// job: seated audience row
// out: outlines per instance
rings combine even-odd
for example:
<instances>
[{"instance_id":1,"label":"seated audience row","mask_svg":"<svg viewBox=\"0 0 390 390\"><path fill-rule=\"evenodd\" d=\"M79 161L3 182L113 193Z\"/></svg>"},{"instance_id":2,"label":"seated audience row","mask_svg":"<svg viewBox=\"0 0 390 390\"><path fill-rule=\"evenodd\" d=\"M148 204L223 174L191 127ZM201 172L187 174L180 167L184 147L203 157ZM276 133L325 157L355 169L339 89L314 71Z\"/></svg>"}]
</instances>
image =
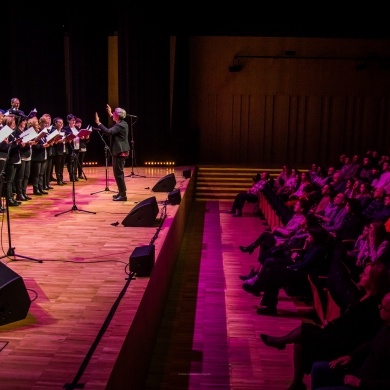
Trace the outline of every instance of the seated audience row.
<instances>
[{"instance_id":1,"label":"seated audience row","mask_svg":"<svg viewBox=\"0 0 390 390\"><path fill-rule=\"evenodd\" d=\"M332 287L332 270L337 269L334 265L339 263L346 271L346 278L335 281L340 295L340 315L326 324L303 323L284 336L261 334L262 341L268 346L283 350L287 344L294 344L294 377L288 390L305 389L304 375L312 373L313 389L327 388L328 384L351 386L362 388L388 388L390 376L382 363L369 355L366 369L345 376L333 371L330 381L325 378L323 372L327 374L338 365L348 363L356 357L365 342L372 345L372 339L386 340L388 329L383 327L384 307L390 311L390 182L389 156L384 156L373 161L376 154L367 152L361 165L357 154L352 157L340 156L340 163L327 169L315 163L305 172L295 172L286 165L276 178L273 186L265 186L260 190L277 214L286 216L283 225L264 232L251 245L238 247L241 251L250 254L259 246L258 262L247 275L240 275L243 290L261 298L257 314L276 316L279 291L284 288L288 295L311 295L309 276L322 275L326 277L328 285ZM379 364L374 371L378 373L378 377L369 373L373 360ZM348 250L349 241L353 243L353 248ZM366 387L375 382L377 387Z\"/></svg>"}]
</instances>

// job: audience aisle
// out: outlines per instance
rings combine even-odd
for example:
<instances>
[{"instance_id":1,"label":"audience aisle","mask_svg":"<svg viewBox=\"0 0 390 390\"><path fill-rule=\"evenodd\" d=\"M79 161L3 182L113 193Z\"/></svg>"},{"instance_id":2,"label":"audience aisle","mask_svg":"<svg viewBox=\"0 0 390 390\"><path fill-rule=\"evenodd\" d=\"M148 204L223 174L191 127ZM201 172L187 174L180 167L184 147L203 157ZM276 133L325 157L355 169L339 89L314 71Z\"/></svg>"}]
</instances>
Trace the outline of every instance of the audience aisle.
<instances>
[{"instance_id":1,"label":"audience aisle","mask_svg":"<svg viewBox=\"0 0 390 390\"><path fill-rule=\"evenodd\" d=\"M283 352L264 346L258 334L270 332L282 334L299 324L301 319L308 320L309 307L299 306L282 292L278 318L256 315L256 309L260 299L245 292L242 288L242 282L238 276L247 273L256 260L257 252L250 255L240 252L237 246L250 244L269 225L253 213L253 204L245 204L242 218L235 218L227 212L231 203L214 201L197 201L194 205L190 217L173 281L168 304L164 316L147 382L146 389L188 389L193 390L210 388L280 390L287 389L293 375L292 346L287 347ZM309 390L309 381L306 377L306 381Z\"/></svg>"}]
</instances>

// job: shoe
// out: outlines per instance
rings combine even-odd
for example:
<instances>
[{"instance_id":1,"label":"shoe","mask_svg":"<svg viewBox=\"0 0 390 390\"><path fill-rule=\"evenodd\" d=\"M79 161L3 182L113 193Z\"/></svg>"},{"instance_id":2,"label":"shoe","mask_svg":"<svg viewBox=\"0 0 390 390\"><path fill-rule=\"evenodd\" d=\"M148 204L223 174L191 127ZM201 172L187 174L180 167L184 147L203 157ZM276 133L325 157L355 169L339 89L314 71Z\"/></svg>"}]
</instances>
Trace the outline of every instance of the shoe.
<instances>
[{"instance_id":1,"label":"shoe","mask_svg":"<svg viewBox=\"0 0 390 390\"><path fill-rule=\"evenodd\" d=\"M56 182L57 180L57 179L53 177L50 177L50 182L53 182L51 181Z\"/></svg>"},{"instance_id":2,"label":"shoe","mask_svg":"<svg viewBox=\"0 0 390 390\"><path fill-rule=\"evenodd\" d=\"M80 176L79 174L78 179L84 179L84 178L81 174Z\"/></svg>"},{"instance_id":3,"label":"shoe","mask_svg":"<svg viewBox=\"0 0 390 390\"><path fill-rule=\"evenodd\" d=\"M254 252L255 246L252 244L246 247L242 246L239 246L240 251L243 251L241 252L252 254Z\"/></svg>"},{"instance_id":4,"label":"shoe","mask_svg":"<svg viewBox=\"0 0 390 390\"><path fill-rule=\"evenodd\" d=\"M259 275L256 271L253 276L245 281L244 284L249 285L255 285L258 280L259 276Z\"/></svg>"},{"instance_id":5,"label":"shoe","mask_svg":"<svg viewBox=\"0 0 390 390\"><path fill-rule=\"evenodd\" d=\"M5 213L6 210L2 207L0 207L0 213Z\"/></svg>"},{"instance_id":6,"label":"shoe","mask_svg":"<svg viewBox=\"0 0 390 390\"><path fill-rule=\"evenodd\" d=\"M8 201L8 205L12 207L17 206L18 206L22 203L13 199L9 199Z\"/></svg>"},{"instance_id":7,"label":"shoe","mask_svg":"<svg viewBox=\"0 0 390 390\"><path fill-rule=\"evenodd\" d=\"M62 185L66 185L67 183L68 182L61 181Z\"/></svg>"},{"instance_id":8,"label":"shoe","mask_svg":"<svg viewBox=\"0 0 390 390\"><path fill-rule=\"evenodd\" d=\"M283 350L286 348L286 344L281 342L278 342L272 339L274 338L270 336L265 334L260 334L260 337L264 344L267 346L275 348L279 350Z\"/></svg>"},{"instance_id":9,"label":"shoe","mask_svg":"<svg viewBox=\"0 0 390 390\"><path fill-rule=\"evenodd\" d=\"M127 201L127 196L123 196L119 195L118 197L113 198L113 201Z\"/></svg>"},{"instance_id":10,"label":"shoe","mask_svg":"<svg viewBox=\"0 0 390 390\"><path fill-rule=\"evenodd\" d=\"M34 189L33 191L33 195L42 196L43 195L38 189Z\"/></svg>"},{"instance_id":11,"label":"shoe","mask_svg":"<svg viewBox=\"0 0 390 390\"><path fill-rule=\"evenodd\" d=\"M33 198L29 197L26 193L23 193L24 198L27 200L31 200Z\"/></svg>"},{"instance_id":12,"label":"shoe","mask_svg":"<svg viewBox=\"0 0 390 390\"><path fill-rule=\"evenodd\" d=\"M27 201L27 199L23 196L25 195L20 194L16 196L16 200L19 201Z\"/></svg>"},{"instance_id":13,"label":"shoe","mask_svg":"<svg viewBox=\"0 0 390 390\"><path fill-rule=\"evenodd\" d=\"M242 217L242 212L238 211L236 213L231 216L235 217Z\"/></svg>"},{"instance_id":14,"label":"shoe","mask_svg":"<svg viewBox=\"0 0 390 390\"><path fill-rule=\"evenodd\" d=\"M39 189L40 193L43 195L49 194L48 193L48 192L42 189Z\"/></svg>"},{"instance_id":15,"label":"shoe","mask_svg":"<svg viewBox=\"0 0 390 390\"><path fill-rule=\"evenodd\" d=\"M49 185L48 185L43 189L48 190L50 190L54 188Z\"/></svg>"},{"instance_id":16,"label":"shoe","mask_svg":"<svg viewBox=\"0 0 390 390\"><path fill-rule=\"evenodd\" d=\"M232 210L228 210L227 213L230 214L235 214L235 210L231 209Z\"/></svg>"},{"instance_id":17,"label":"shoe","mask_svg":"<svg viewBox=\"0 0 390 390\"><path fill-rule=\"evenodd\" d=\"M78 181L80 180L76 177L76 178L73 180L77 182Z\"/></svg>"},{"instance_id":18,"label":"shoe","mask_svg":"<svg viewBox=\"0 0 390 390\"><path fill-rule=\"evenodd\" d=\"M62 181L57 181L57 183L59 186L63 186L64 184L63 185Z\"/></svg>"},{"instance_id":19,"label":"shoe","mask_svg":"<svg viewBox=\"0 0 390 390\"><path fill-rule=\"evenodd\" d=\"M113 195L113 199L114 199L120 196L120 194L118 193Z\"/></svg>"},{"instance_id":20,"label":"shoe","mask_svg":"<svg viewBox=\"0 0 390 390\"><path fill-rule=\"evenodd\" d=\"M250 293L255 296L260 297L261 293L261 292L257 283L259 277L258 273L255 273L254 276L249 279L248 279L243 283L242 287L246 292Z\"/></svg>"},{"instance_id":21,"label":"shoe","mask_svg":"<svg viewBox=\"0 0 390 390\"><path fill-rule=\"evenodd\" d=\"M266 315L275 316L277 315L277 311L276 307L270 306L262 306L257 309L257 314L262 315Z\"/></svg>"},{"instance_id":22,"label":"shoe","mask_svg":"<svg viewBox=\"0 0 390 390\"><path fill-rule=\"evenodd\" d=\"M261 292L260 292L258 287L255 285L248 284L244 283L242 286L243 290L257 297L259 297L261 296Z\"/></svg>"},{"instance_id":23,"label":"shoe","mask_svg":"<svg viewBox=\"0 0 390 390\"><path fill-rule=\"evenodd\" d=\"M252 278L254 275L255 277L256 271L255 273L254 269L251 269L250 273L247 275L240 275L239 278L244 281L245 281Z\"/></svg>"}]
</instances>

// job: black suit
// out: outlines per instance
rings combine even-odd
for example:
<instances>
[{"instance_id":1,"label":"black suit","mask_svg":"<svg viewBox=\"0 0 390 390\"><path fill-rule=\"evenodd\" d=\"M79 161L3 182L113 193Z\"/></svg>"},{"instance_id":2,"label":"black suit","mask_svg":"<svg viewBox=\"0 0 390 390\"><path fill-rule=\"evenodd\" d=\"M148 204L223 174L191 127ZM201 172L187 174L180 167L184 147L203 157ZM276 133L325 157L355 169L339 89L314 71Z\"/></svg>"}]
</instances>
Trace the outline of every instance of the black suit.
<instances>
[{"instance_id":1,"label":"black suit","mask_svg":"<svg viewBox=\"0 0 390 390\"><path fill-rule=\"evenodd\" d=\"M113 171L116 182L118 189L119 195L124 196L126 195L126 186L124 178L124 170L125 162L129 154L130 149L130 145L128 141L128 137L129 131L128 123L123 119L110 128L106 128L105 126L101 124L98 126L99 130L108 135L110 135L110 150L112 155L112 159Z\"/></svg>"}]
</instances>

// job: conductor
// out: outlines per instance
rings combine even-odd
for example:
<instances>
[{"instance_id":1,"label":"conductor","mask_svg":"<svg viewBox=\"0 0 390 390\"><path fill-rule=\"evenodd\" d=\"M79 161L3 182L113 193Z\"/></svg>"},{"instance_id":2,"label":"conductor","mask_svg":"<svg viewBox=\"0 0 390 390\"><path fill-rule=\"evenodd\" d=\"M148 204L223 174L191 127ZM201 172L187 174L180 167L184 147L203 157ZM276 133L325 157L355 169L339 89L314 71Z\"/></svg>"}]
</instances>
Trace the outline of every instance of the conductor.
<instances>
[{"instance_id":1,"label":"conductor","mask_svg":"<svg viewBox=\"0 0 390 390\"><path fill-rule=\"evenodd\" d=\"M95 114L95 122L98 127L93 129L100 131L105 134L110 135L110 149L112 156L112 162L113 172L119 192L113 196L113 201L127 201L126 190L127 190L124 177L124 168L126 160L130 153L130 145L128 141L128 137L129 129L128 124L125 119L126 117L126 111L123 109L118 107L112 112L111 108L107 103L106 110L115 123L112 127L108 128L101 123L97 111Z\"/></svg>"}]
</instances>

